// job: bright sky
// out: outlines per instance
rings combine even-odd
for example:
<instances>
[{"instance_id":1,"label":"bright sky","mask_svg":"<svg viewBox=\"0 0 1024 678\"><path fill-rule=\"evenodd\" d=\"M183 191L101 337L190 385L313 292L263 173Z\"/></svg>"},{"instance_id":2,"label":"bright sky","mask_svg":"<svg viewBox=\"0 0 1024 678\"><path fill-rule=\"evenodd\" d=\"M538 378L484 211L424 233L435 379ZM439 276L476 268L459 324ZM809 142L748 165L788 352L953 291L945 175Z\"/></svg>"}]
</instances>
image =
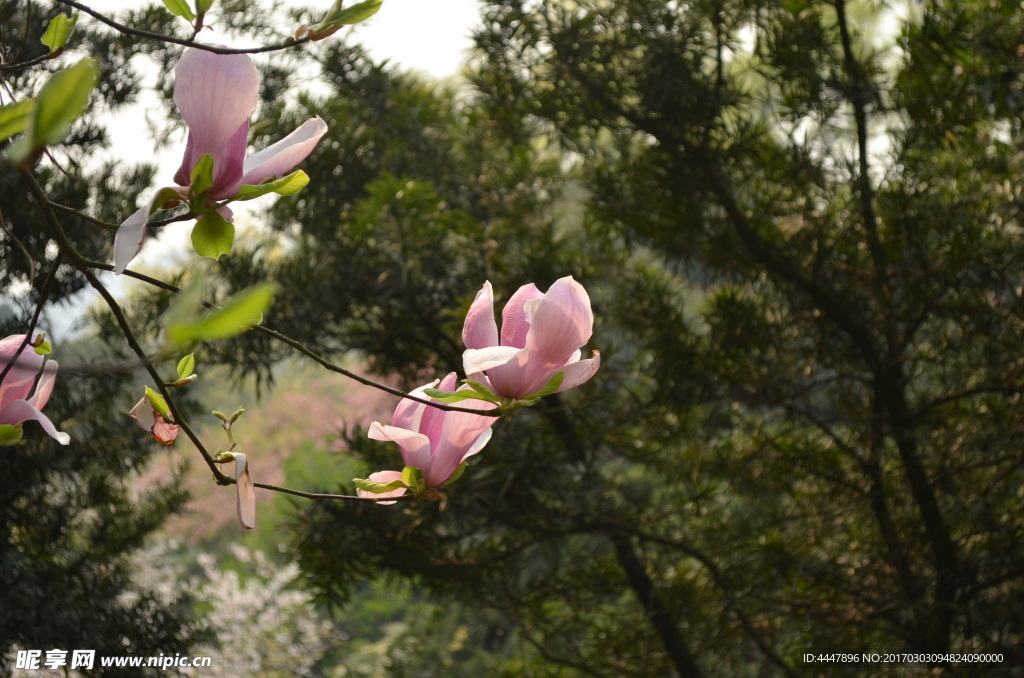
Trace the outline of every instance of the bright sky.
<instances>
[{"instance_id":1,"label":"bright sky","mask_svg":"<svg viewBox=\"0 0 1024 678\"><path fill-rule=\"evenodd\" d=\"M344 29L336 35L342 36L346 30L350 31L354 39L367 47L376 59L389 59L403 66L425 72L436 77L446 77L456 73L464 60L464 53L471 45L470 34L480 12L479 0L384 0L383 6L375 16L349 29ZM140 5L139 0L84 0L95 10L105 14L109 14ZM227 41L205 31L199 38L205 41L245 46L237 41ZM333 0L317 0L326 12ZM81 21L94 21L86 16L80 16Z\"/></svg>"}]
</instances>

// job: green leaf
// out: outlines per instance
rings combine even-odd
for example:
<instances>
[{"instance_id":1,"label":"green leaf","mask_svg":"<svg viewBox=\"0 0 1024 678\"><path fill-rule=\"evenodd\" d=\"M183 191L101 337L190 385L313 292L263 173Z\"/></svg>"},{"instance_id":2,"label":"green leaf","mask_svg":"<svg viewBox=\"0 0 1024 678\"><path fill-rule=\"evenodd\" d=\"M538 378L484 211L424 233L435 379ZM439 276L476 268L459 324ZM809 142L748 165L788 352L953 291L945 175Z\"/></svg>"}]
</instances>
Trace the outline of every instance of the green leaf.
<instances>
[{"instance_id":1,"label":"green leaf","mask_svg":"<svg viewBox=\"0 0 1024 678\"><path fill-rule=\"evenodd\" d=\"M94 60L87 57L70 67L51 76L36 97L37 105L32 122L33 130L33 137L36 147L54 144L63 139L71 123L78 118L86 106L89 95L98 80L99 70Z\"/></svg>"},{"instance_id":2,"label":"green leaf","mask_svg":"<svg viewBox=\"0 0 1024 678\"><path fill-rule=\"evenodd\" d=\"M195 19L195 15L185 0L162 0L164 5L172 15L182 17L191 22Z\"/></svg>"},{"instance_id":3,"label":"green leaf","mask_svg":"<svg viewBox=\"0 0 1024 678\"><path fill-rule=\"evenodd\" d=\"M464 461L459 465L450 477L441 487L446 487L450 485L456 481L461 477L469 463Z\"/></svg>"},{"instance_id":4,"label":"green leaf","mask_svg":"<svg viewBox=\"0 0 1024 678\"><path fill-rule=\"evenodd\" d=\"M166 401L163 396L147 386L145 388L145 396L150 405L168 421L173 423L173 418Z\"/></svg>"},{"instance_id":5,"label":"green leaf","mask_svg":"<svg viewBox=\"0 0 1024 678\"><path fill-rule=\"evenodd\" d=\"M416 494L420 494L426 491L426 485L423 477L422 472L419 468L411 466L406 466L402 472L402 480L403 484L411 489Z\"/></svg>"},{"instance_id":6,"label":"green leaf","mask_svg":"<svg viewBox=\"0 0 1024 678\"><path fill-rule=\"evenodd\" d=\"M0 426L0 446L12 446L24 443L23 437L22 424L14 425L4 424Z\"/></svg>"},{"instance_id":7,"label":"green leaf","mask_svg":"<svg viewBox=\"0 0 1024 678\"><path fill-rule=\"evenodd\" d=\"M28 99L17 103L10 104L0 107L0 142L25 130L31 120L36 104L35 99Z\"/></svg>"},{"instance_id":8,"label":"green leaf","mask_svg":"<svg viewBox=\"0 0 1024 678\"><path fill-rule=\"evenodd\" d=\"M193 374L195 366L195 359L193 353L189 353L180 360L177 365L177 375L179 379L183 379Z\"/></svg>"},{"instance_id":9,"label":"green leaf","mask_svg":"<svg viewBox=\"0 0 1024 678\"><path fill-rule=\"evenodd\" d=\"M308 176L303 170L298 170L286 176L254 185L243 185L235 198L239 200L250 200L271 193L276 193L283 196L294 194L306 186L309 182Z\"/></svg>"},{"instance_id":10,"label":"green leaf","mask_svg":"<svg viewBox=\"0 0 1024 678\"><path fill-rule=\"evenodd\" d=\"M8 151L9 159L16 164L43 147L61 142L72 122L79 117L87 104L89 95L98 80L99 70L94 60L87 57L68 68L53 74L42 87L35 98L36 104L25 130L25 136Z\"/></svg>"},{"instance_id":11,"label":"green leaf","mask_svg":"<svg viewBox=\"0 0 1024 678\"><path fill-rule=\"evenodd\" d=\"M199 317L181 319L167 325L168 340L176 347L195 341L208 341L228 338L246 331L261 318L263 312L268 308L276 289L276 284L264 283L249 288L233 297L224 307L213 310Z\"/></svg>"},{"instance_id":12,"label":"green leaf","mask_svg":"<svg viewBox=\"0 0 1024 678\"><path fill-rule=\"evenodd\" d=\"M461 402L468 399L472 399L495 403L501 402L492 394L490 397L479 393L471 389L464 389L454 392L428 388L423 391L424 394L440 402L449 404Z\"/></svg>"},{"instance_id":13,"label":"green leaf","mask_svg":"<svg viewBox=\"0 0 1024 678\"><path fill-rule=\"evenodd\" d=\"M545 396L555 392L561 385L564 379L565 373L564 371L558 371L541 390L527 396L524 400L532 400L536 401Z\"/></svg>"},{"instance_id":14,"label":"green leaf","mask_svg":"<svg viewBox=\"0 0 1024 678\"><path fill-rule=\"evenodd\" d=\"M467 378L462 380L462 383L466 384L474 391L485 397L488 402L500 403L501 398L496 394L485 384L479 381Z\"/></svg>"},{"instance_id":15,"label":"green leaf","mask_svg":"<svg viewBox=\"0 0 1024 678\"><path fill-rule=\"evenodd\" d=\"M194 166L190 174L189 192L191 196L196 197L203 194L212 186L213 182L214 158L208 153L201 156Z\"/></svg>"},{"instance_id":16,"label":"green leaf","mask_svg":"<svg viewBox=\"0 0 1024 678\"><path fill-rule=\"evenodd\" d=\"M196 0L196 9L198 14L204 14L211 8L214 3L214 0Z\"/></svg>"},{"instance_id":17,"label":"green leaf","mask_svg":"<svg viewBox=\"0 0 1024 678\"><path fill-rule=\"evenodd\" d=\"M199 255L217 259L222 255L230 252L233 244L234 232L234 225L228 222L216 211L211 211L201 217L192 229L191 239L194 249Z\"/></svg>"},{"instance_id":18,"label":"green leaf","mask_svg":"<svg viewBox=\"0 0 1024 678\"><path fill-rule=\"evenodd\" d=\"M357 478L352 480L357 488L372 493L382 493L401 488L409 488L404 482L400 480L393 481L389 483L384 483L372 481L364 479Z\"/></svg>"},{"instance_id":19,"label":"green leaf","mask_svg":"<svg viewBox=\"0 0 1024 678\"><path fill-rule=\"evenodd\" d=\"M71 31L75 24L77 16L68 17L62 14L55 17L49 22L43 36L39 39L42 43L50 48L49 56L55 55L63 50Z\"/></svg>"},{"instance_id":20,"label":"green leaf","mask_svg":"<svg viewBox=\"0 0 1024 678\"><path fill-rule=\"evenodd\" d=\"M309 31L309 37L315 41L325 38L337 31L343 26L358 23L376 14L382 5L382 0L365 0L347 8L343 8L344 0L337 0L319 24Z\"/></svg>"},{"instance_id":21,"label":"green leaf","mask_svg":"<svg viewBox=\"0 0 1024 678\"><path fill-rule=\"evenodd\" d=\"M44 340L38 346L34 346L33 349L36 354L45 356L52 353L52 348L49 342Z\"/></svg>"}]
</instances>

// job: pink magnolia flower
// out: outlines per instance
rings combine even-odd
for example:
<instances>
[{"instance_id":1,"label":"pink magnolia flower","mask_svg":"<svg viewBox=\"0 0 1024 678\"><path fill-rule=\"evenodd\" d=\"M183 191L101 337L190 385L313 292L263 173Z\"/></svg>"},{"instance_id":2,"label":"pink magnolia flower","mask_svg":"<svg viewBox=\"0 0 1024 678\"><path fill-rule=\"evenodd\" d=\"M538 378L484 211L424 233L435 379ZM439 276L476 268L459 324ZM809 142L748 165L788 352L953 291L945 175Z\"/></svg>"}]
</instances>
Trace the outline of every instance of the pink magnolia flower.
<instances>
[{"instance_id":1,"label":"pink magnolia flower","mask_svg":"<svg viewBox=\"0 0 1024 678\"><path fill-rule=\"evenodd\" d=\"M308 156L328 128L320 117L309 119L287 137L246 158L249 117L256 107L259 85L259 75L251 57L241 54L221 54L190 48L183 53L175 68L174 100L189 130L183 161L174 178L178 185L171 188L187 200L192 170L205 153L213 157L213 183L205 193L213 201L235 197L243 185L255 185L289 171ZM115 271L120 274L140 250L145 239L147 221L157 205L149 203L122 222L115 237L114 253ZM231 221L231 210L225 206L217 209L226 220Z\"/></svg>"},{"instance_id":2,"label":"pink magnolia flower","mask_svg":"<svg viewBox=\"0 0 1024 678\"><path fill-rule=\"evenodd\" d=\"M368 436L375 440L395 442L399 446L405 465L420 469L428 490L443 486L466 459L480 451L490 439L494 417L454 411L446 411L404 398L395 409L390 426L374 421L371 425ZM370 481L387 483L401 479L402 475L400 471L383 471L369 475ZM357 489L358 496L382 498L401 495L407 491L404 487L392 491L377 494ZM459 405L475 409L491 409L493 404L470 399ZM440 384L440 390L452 390L458 379L453 371ZM411 394L422 397L426 389L438 386L436 381L414 390Z\"/></svg>"},{"instance_id":3,"label":"pink magnolia flower","mask_svg":"<svg viewBox=\"0 0 1024 678\"><path fill-rule=\"evenodd\" d=\"M0 384L0 424L15 426L29 420L37 420L46 433L63 445L69 444L70 437L67 433L59 432L49 419L41 411L51 396L59 364L52 360L44 361L44 356L37 354L29 343L19 352L26 335L13 335L0 340L0 373L14 362ZM39 379L33 390L37 375Z\"/></svg>"},{"instance_id":4,"label":"pink magnolia flower","mask_svg":"<svg viewBox=\"0 0 1024 678\"><path fill-rule=\"evenodd\" d=\"M591 359L581 360L581 347L592 337L593 317L589 297L583 287L570 276L559 279L543 295L533 283L520 287L503 309L500 341L493 311L493 293L490 283L486 282L471 305L464 324L463 339L467 349L464 353L464 370L469 377L486 384L501 398L523 399L543 389L558 372L564 372L564 377L556 392L575 387L589 380L600 366L600 354L594 350Z\"/></svg>"},{"instance_id":5,"label":"pink magnolia flower","mask_svg":"<svg viewBox=\"0 0 1024 678\"><path fill-rule=\"evenodd\" d=\"M170 445L175 441L180 429L178 425L168 422L164 417L150 402L145 395L129 412L130 416L136 420L140 428L150 432L155 440L166 445Z\"/></svg>"}]
</instances>

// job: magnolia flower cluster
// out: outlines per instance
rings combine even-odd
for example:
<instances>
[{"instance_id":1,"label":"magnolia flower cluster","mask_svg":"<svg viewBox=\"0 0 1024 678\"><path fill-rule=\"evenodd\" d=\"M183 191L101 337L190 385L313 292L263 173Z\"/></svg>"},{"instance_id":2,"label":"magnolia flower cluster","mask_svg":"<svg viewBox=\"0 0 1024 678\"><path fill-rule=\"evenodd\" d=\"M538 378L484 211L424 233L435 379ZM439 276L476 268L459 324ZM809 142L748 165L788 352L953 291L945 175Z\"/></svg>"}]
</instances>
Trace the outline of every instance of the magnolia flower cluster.
<instances>
[{"instance_id":1,"label":"magnolia flower cluster","mask_svg":"<svg viewBox=\"0 0 1024 678\"><path fill-rule=\"evenodd\" d=\"M494 316L492 287L488 281L478 293L466 317L462 336L465 344L464 371L494 397L492 401L472 398L459 401L462 408L492 410L496 402L528 401L554 383L549 392L563 391L588 381L598 370L601 356L595 351L587 360L581 360L581 348L591 337L594 319L588 294L571 276L557 280L545 294L532 283L521 287L504 306L500 338ZM446 411L414 400L403 400L395 409L390 426L374 421L369 431L369 438L397 443L406 467L419 469L423 491L430 492L456 479L463 464L488 443L496 417L459 411ZM410 486L407 473L391 470L373 473L357 492L362 497L395 498L417 488ZM454 372L439 383L441 391L453 391L457 380ZM437 381L414 390L411 394L423 398ZM465 395L473 388L467 384L454 393Z\"/></svg>"},{"instance_id":2,"label":"magnolia flower cluster","mask_svg":"<svg viewBox=\"0 0 1024 678\"><path fill-rule=\"evenodd\" d=\"M67 445L71 437L66 433L58 431L48 417L41 411L51 397L59 364L38 354L24 335L13 335L0 340L0 372L7 371L0 385L0 425L18 426L29 420L37 421L46 433L63 445Z\"/></svg>"},{"instance_id":3,"label":"magnolia flower cluster","mask_svg":"<svg viewBox=\"0 0 1024 678\"><path fill-rule=\"evenodd\" d=\"M327 129L326 123L318 117L308 120L286 137L258 153L246 157L249 119L256 106L259 88L259 74L251 58L243 54L222 54L191 48L184 51L175 68L174 100L188 129L185 153L170 190L184 201L191 201L194 214L209 208L207 204L234 199L243 186L256 185L289 171L309 155ZM149 215L166 199L167 191L162 189L153 200L125 220L118 229L114 245L114 271L120 274L143 247ZM192 174L203 155L211 156L213 165L210 185L201 187L197 194L192 184ZM214 209L227 222L232 221L232 210L224 204Z\"/></svg>"}]
</instances>

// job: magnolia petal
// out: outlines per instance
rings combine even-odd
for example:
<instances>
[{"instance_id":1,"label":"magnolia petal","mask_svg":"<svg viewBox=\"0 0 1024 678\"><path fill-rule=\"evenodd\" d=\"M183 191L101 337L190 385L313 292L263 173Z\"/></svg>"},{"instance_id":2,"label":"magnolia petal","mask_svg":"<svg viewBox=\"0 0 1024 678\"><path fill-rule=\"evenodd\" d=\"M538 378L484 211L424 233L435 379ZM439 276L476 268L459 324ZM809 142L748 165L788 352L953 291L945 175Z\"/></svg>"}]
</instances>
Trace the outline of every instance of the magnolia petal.
<instances>
[{"instance_id":1,"label":"magnolia petal","mask_svg":"<svg viewBox=\"0 0 1024 678\"><path fill-rule=\"evenodd\" d=\"M255 529L255 505L256 499L254 485L248 467L246 456L240 453L232 453L235 463L236 489L236 506L238 519L244 529Z\"/></svg>"},{"instance_id":2,"label":"magnolia petal","mask_svg":"<svg viewBox=\"0 0 1024 678\"><path fill-rule=\"evenodd\" d=\"M402 398L396 408L392 417L391 425L410 430L419 430L419 422L424 410L427 406L425 404L406 398ZM421 398L426 398L425 390L429 388L435 388L438 384L440 380L435 380L427 384L419 387L410 392L409 395Z\"/></svg>"},{"instance_id":3,"label":"magnolia petal","mask_svg":"<svg viewBox=\"0 0 1024 678\"><path fill-rule=\"evenodd\" d=\"M4 405L0 411L0 424L16 425L31 420L37 421L48 435L63 445L68 445L71 437L66 433L58 431L51 421L40 411L24 400L15 400Z\"/></svg>"},{"instance_id":4,"label":"magnolia petal","mask_svg":"<svg viewBox=\"0 0 1024 678\"><path fill-rule=\"evenodd\" d=\"M512 346L518 348L525 348L527 336L530 326L525 313L525 305L528 301L544 296L534 283L530 283L519 288L506 304L502 313L501 344L505 346Z\"/></svg>"},{"instance_id":5,"label":"magnolia petal","mask_svg":"<svg viewBox=\"0 0 1024 678\"><path fill-rule=\"evenodd\" d=\"M563 380L555 392L561 392L583 384L596 374L600 366L600 353L596 350L592 352L592 358L576 361L568 364L555 372L561 371L565 374Z\"/></svg>"},{"instance_id":6,"label":"magnolia petal","mask_svg":"<svg viewBox=\"0 0 1024 678\"><path fill-rule=\"evenodd\" d=\"M148 221L152 208L151 203L147 203L124 221L119 227L115 235L113 250L114 270L115 274L121 274L129 264L141 250L146 238Z\"/></svg>"},{"instance_id":7,"label":"magnolia petal","mask_svg":"<svg viewBox=\"0 0 1024 678\"><path fill-rule=\"evenodd\" d=\"M244 163L242 184L255 185L270 177L282 175L293 168L308 156L327 130L327 125L319 116L308 120L286 137L246 159Z\"/></svg>"},{"instance_id":8,"label":"magnolia petal","mask_svg":"<svg viewBox=\"0 0 1024 678\"><path fill-rule=\"evenodd\" d=\"M259 74L251 58L243 54L225 55L191 48L185 50L175 67L174 100L194 140L192 150L194 160L207 152L217 159L255 109L259 88Z\"/></svg>"},{"instance_id":9,"label":"magnolia petal","mask_svg":"<svg viewBox=\"0 0 1024 678\"><path fill-rule=\"evenodd\" d=\"M464 344L467 349L482 349L500 344L493 308L493 293L491 285L488 280L476 295L466 317L462 334Z\"/></svg>"},{"instance_id":10,"label":"magnolia petal","mask_svg":"<svg viewBox=\"0 0 1024 678\"><path fill-rule=\"evenodd\" d=\"M176 439L180 430L180 426L166 421L162 415L154 411L155 423L151 429L151 433L154 439L162 444L169 445L173 443Z\"/></svg>"},{"instance_id":11,"label":"magnolia petal","mask_svg":"<svg viewBox=\"0 0 1024 678\"><path fill-rule=\"evenodd\" d=\"M470 448L465 454L460 461L460 463L470 457L478 453L485 447L492 437L493 429L489 428L479 436Z\"/></svg>"},{"instance_id":12,"label":"magnolia petal","mask_svg":"<svg viewBox=\"0 0 1024 678\"><path fill-rule=\"evenodd\" d=\"M433 451L432 467L423 474L428 488L441 487L451 476L470 450L478 443L480 438L495 422L496 418L457 411L447 411L445 417L440 442ZM491 409L493 404L477 400L466 400L459 405L473 409Z\"/></svg>"},{"instance_id":13,"label":"magnolia petal","mask_svg":"<svg viewBox=\"0 0 1024 678\"><path fill-rule=\"evenodd\" d=\"M437 407L425 406L421 414L420 420L415 430L426 436L430 442L431 449L436 450L441 438L443 425L447 412ZM441 380L438 389L445 391L455 391L457 384L457 376L456 372L451 372Z\"/></svg>"},{"instance_id":14,"label":"magnolia petal","mask_svg":"<svg viewBox=\"0 0 1024 678\"><path fill-rule=\"evenodd\" d=\"M52 393L55 384L58 362L51 360L46 362L41 375L36 389L31 398L28 399L29 404L41 410L48 401Z\"/></svg>"},{"instance_id":15,"label":"magnolia petal","mask_svg":"<svg viewBox=\"0 0 1024 678\"><path fill-rule=\"evenodd\" d=\"M406 466L414 466L418 468L426 475L431 465L431 447L430 440L421 433L393 426L384 425L374 421L368 432L368 437L374 440L395 442L399 447Z\"/></svg>"},{"instance_id":16,"label":"magnolia petal","mask_svg":"<svg viewBox=\"0 0 1024 678\"><path fill-rule=\"evenodd\" d=\"M153 428L156 424L156 413L145 396L127 413L133 418L136 419L138 426L144 430L152 432Z\"/></svg>"},{"instance_id":17,"label":"magnolia petal","mask_svg":"<svg viewBox=\"0 0 1024 678\"><path fill-rule=\"evenodd\" d=\"M509 363L521 355L526 350L512 346L492 346L481 349L468 349L463 353L464 370L467 375L485 371Z\"/></svg>"},{"instance_id":18,"label":"magnolia petal","mask_svg":"<svg viewBox=\"0 0 1024 678\"><path fill-rule=\"evenodd\" d=\"M388 483L402 479L402 473L398 471L382 471L371 474L367 479L374 482ZM387 492L378 493L374 493L363 490L357 488L356 492L357 496L370 498L397 497L407 493L407 488L401 487ZM391 505L397 503L394 501L378 501L377 505Z\"/></svg>"},{"instance_id":19,"label":"magnolia petal","mask_svg":"<svg viewBox=\"0 0 1024 678\"><path fill-rule=\"evenodd\" d=\"M593 317L589 297L582 285L569 276L557 280L543 297L528 301L524 306L525 316L531 327L526 339L526 346L531 352L531 360L539 360L550 365L561 365L577 349L588 341L592 335Z\"/></svg>"}]
</instances>

